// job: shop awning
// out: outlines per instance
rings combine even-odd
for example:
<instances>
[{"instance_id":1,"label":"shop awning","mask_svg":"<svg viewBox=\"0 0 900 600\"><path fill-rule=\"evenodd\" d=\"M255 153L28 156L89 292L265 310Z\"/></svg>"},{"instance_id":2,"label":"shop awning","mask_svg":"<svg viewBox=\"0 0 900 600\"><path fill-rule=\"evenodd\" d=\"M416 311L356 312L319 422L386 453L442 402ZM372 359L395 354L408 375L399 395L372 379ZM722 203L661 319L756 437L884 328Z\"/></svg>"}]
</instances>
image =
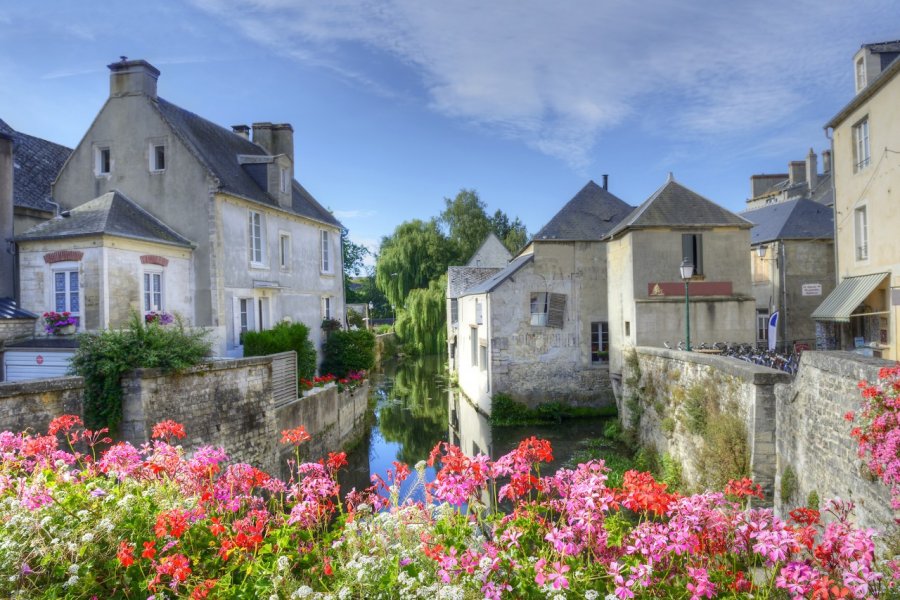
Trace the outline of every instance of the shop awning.
<instances>
[{"instance_id":1,"label":"shop awning","mask_svg":"<svg viewBox=\"0 0 900 600\"><path fill-rule=\"evenodd\" d=\"M890 273L877 273L869 275L845 278L825 299L822 303L811 315L813 320L826 321L848 322L852 313L882 282Z\"/></svg>"}]
</instances>

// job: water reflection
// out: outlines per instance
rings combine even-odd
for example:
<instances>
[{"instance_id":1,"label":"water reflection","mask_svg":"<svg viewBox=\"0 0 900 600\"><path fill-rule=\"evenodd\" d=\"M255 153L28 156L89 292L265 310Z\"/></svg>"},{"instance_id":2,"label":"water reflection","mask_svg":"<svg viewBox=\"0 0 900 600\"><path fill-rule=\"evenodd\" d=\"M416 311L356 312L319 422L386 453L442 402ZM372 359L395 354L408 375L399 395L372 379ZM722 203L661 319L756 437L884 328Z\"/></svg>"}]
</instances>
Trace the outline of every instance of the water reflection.
<instances>
[{"instance_id":1,"label":"water reflection","mask_svg":"<svg viewBox=\"0 0 900 600\"><path fill-rule=\"evenodd\" d=\"M370 392L374 395L376 416L375 423L368 437L350 456L351 469L341 481L343 489L368 486L367 474L378 474L385 479L395 460L413 466L420 461L425 461L437 442L448 441L459 446L469 455L486 454L495 459L515 448L522 439L534 435L552 441L555 461L542 472L551 473L571 459L580 441L601 436L604 420L569 421L562 425L513 427L492 429L487 418L459 393L450 387L445 370L446 358L442 356L427 356L386 364L382 371L372 374ZM413 489L416 477L412 476L401 488L401 499L410 496L417 500L424 499L424 489ZM427 468L426 479L434 479L434 469Z\"/></svg>"}]
</instances>

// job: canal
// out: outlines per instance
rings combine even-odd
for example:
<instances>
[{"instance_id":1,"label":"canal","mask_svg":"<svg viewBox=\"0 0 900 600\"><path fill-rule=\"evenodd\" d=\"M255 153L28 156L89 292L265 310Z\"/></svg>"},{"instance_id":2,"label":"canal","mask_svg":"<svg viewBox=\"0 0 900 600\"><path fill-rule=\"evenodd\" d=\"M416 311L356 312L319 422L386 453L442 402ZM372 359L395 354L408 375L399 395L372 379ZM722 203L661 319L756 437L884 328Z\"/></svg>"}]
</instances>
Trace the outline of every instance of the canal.
<instances>
[{"instance_id":1,"label":"canal","mask_svg":"<svg viewBox=\"0 0 900 600\"><path fill-rule=\"evenodd\" d=\"M538 426L495 427L449 384L445 368L446 360L443 356L427 356L387 362L382 369L371 374L370 392L375 408L375 419L367 437L350 455L350 471L341 484L344 489L365 487L372 473L385 477L395 461L406 463L412 468L418 461L424 461L437 443L447 441L459 446L468 455L483 453L495 459L515 448L521 440L533 435L551 441L555 461L541 472L551 473L568 462L585 441L600 437L607 419L570 420L558 425ZM415 489L414 475L401 488L401 499L407 496L422 500L422 489ZM435 470L428 468L425 477L432 480Z\"/></svg>"}]
</instances>

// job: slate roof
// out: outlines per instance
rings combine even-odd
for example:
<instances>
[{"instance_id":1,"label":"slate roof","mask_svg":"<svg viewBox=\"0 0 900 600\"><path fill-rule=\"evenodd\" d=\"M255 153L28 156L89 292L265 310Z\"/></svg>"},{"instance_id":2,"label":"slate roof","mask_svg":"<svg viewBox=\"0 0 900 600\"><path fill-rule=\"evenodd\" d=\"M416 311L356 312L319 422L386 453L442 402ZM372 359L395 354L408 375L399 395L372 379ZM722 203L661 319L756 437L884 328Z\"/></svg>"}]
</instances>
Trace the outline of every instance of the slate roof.
<instances>
[{"instance_id":1,"label":"slate roof","mask_svg":"<svg viewBox=\"0 0 900 600\"><path fill-rule=\"evenodd\" d=\"M16 131L0 118L0 132L13 138L14 165L13 190L14 206L50 212L55 212L56 208L48 202L51 198L51 186L73 149Z\"/></svg>"},{"instance_id":2,"label":"slate roof","mask_svg":"<svg viewBox=\"0 0 900 600\"><path fill-rule=\"evenodd\" d=\"M38 315L22 309L18 307L14 300L10 298L0 298L0 319L37 319Z\"/></svg>"},{"instance_id":3,"label":"slate roof","mask_svg":"<svg viewBox=\"0 0 900 600\"><path fill-rule=\"evenodd\" d=\"M521 255L516 258L505 267L484 281L464 291L460 296L465 296L492 292L494 289L514 274L528 263L532 261L534 257L533 253Z\"/></svg>"},{"instance_id":4,"label":"slate roof","mask_svg":"<svg viewBox=\"0 0 900 600\"><path fill-rule=\"evenodd\" d=\"M599 240L627 215L634 208L591 180L533 237L532 241L590 241Z\"/></svg>"},{"instance_id":5,"label":"slate roof","mask_svg":"<svg viewBox=\"0 0 900 600\"><path fill-rule=\"evenodd\" d=\"M670 179L643 203L635 209L607 235L611 237L625 230L658 227L686 227L735 226L745 228L753 227L750 222L691 190L670 178Z\"/></svg>"},{"instance_id":6,"label":"slate roof","mask_svg":"<svg viewBox=\"0 0 900 600\"><path fill-rule=\"evenodd\" d=\"M17 241L51 239L105 234L173 245L191 247L191 242L180 235L119 192L114 189L55 218L36 225L16 238Z\"/></svg>"},{"instance_id":7,"label":"slate roof","mask_svg":"<svg viewBox=\"0 0 900 600\"><path fill-rule=\"evenodd\" d=\"M820 203L804 198L770 205L754 210L742 213L743 217L755 224L751 230L751 244L765 243L777 240L834 239L834 226L832 210Z\"/></svg>"},{"instance_id":8,"label":"slate roof","mask_svg":"<svg viewBox=\"0 0 900 600\"><path fill-rule=\"evenodd\" d=\"M457 266L449 266L448 271L447 298L457 298L463 296L468 289L486 280L498 272L502 270L502 267L479 267Z\"/></svg>"},{"instance_id":9,"label":"slate roof","mask_svg":"<svg viewBox=\"0 0 900 600\"><path fill-rule=\"evenodd\" d=\"M838 126L852 114L857 109L861 106L877 93L900 72L900 61L894 57L886 65L882 59L882 71L850 100L840 111L825 124L825 128L834 128Z\"/></svg>"},{"instance_id":10,"label":"slate roof","mask_svg":"<svg viewBox=\"0 0 900 600\"><path fill-rule=\"evenodd\" d=\"M220 191L278 208L278 202L268 194L259 179L251 174L254 166L238 164L238 155L249 155L268 156L266 150L248 139L161 98L156 98L156 104L163 119L170 125L184 144L218 181ZM338 227L343 227L334 216L317 202L309 192L294 179L292 186L292 211L299 215Z\"/></svg>"}]
</instances>

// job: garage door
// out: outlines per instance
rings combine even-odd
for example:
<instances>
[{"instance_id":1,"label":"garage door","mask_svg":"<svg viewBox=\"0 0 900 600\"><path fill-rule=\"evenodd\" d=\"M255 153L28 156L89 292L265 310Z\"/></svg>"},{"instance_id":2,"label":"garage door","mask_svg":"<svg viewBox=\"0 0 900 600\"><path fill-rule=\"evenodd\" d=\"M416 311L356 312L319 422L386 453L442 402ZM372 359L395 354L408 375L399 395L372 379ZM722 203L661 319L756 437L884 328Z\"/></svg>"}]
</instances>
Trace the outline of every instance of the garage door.
<instances>
[{"instance_id":1,"label":"garage door","mask_svg":"<svg viewBox=\"0 0 900 600\"><path fill-rule=\"evenodd\" d=\"M70 358L74 355L74 350L7 350L4 354L4 371L7 381L18 381L32 379L39 379L65 376L68 370Z\"/></svg>"}]
</instances>

